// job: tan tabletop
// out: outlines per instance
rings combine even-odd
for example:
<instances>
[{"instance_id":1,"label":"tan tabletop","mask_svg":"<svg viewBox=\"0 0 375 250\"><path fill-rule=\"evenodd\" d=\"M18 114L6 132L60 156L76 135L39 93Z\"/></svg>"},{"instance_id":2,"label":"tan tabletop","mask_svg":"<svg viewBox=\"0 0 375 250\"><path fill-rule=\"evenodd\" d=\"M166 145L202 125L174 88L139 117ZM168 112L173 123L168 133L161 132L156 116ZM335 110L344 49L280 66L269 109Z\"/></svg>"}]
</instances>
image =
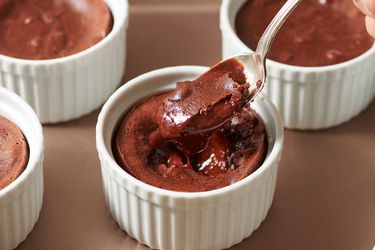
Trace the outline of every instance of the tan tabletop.
<instances>
[{"instance_id":1,"label":"tan tabletop","mask_svg":"<svg viewBox=\"0 0 375 250\"><path fill-rule=\"evenodd\" d=\"M285 131L285 147L280 167L274 202L266 219L257 231L233 249L342 249L371 250L375 244L375 101L362 114L348 123L335 128L317 132L305 132ZM129 237L117 226L106 207L102 187L100 167L95 145L95 128L98 111L75 121L54 125L44 126L46 152L44 168L45 189L44 202L40 218L34 229L25 242L20 245L18 249L56 249L148 249ZM133 0L132 4L128 37L127 64L125 80L150 70L166 66L190 64L199 65L211 65L220 59L219 1L191 1L195 4L187 6L169 5L159 5L161 1ZM148 6L152 1L156 8ZM180 1L184 4L190 1Z\"/></svg>"}]
</instances>

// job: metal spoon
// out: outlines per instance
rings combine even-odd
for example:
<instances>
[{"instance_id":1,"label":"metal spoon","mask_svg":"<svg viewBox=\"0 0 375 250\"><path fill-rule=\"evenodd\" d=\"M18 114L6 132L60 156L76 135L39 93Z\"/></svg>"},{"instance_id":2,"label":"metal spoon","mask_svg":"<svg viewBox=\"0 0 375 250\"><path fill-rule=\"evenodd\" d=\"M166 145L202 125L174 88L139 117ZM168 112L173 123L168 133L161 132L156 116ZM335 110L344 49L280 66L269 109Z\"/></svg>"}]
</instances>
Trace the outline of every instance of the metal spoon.
<instances>
[{"instance_id":1,"label":"metal spoon","mask_svg":"<svg viewBox=\"0 0 375 250\"><path fill-rule=\"evenodd\" d=\"M246 53L229 58L222 61L210 68L208 72L220 71L221 66L225 68L225 64L230 64L230 61L236 61L241 64L242 64L246 82L249 84L249 88L243 94L244 100L241 100L241 104L236 107L237 110L241 109L253 100L258 95L265 85L266 79L266 57L276 34L288 16L301 1L302 0L288 0L273 19L263 34L258 43L256 51L253 53ZM196 134L201 134L213 130L222 126L235 115L235 112L221 112L221 115L208 115L204 112L200 112L194 117L190 117L186 118L182 108L178 107L174 107L171 112L169 108L164 114L159 125L159 132L163 138L171 139L176 138L180 138L181 134L189 135ZM182 122L175 122L179 117L183 117ZM207 116L211 116L208 120ZM196 121L191 123L188 121L192 121ZM229 110L224 108L223 110Z\"/></svg>"}]
</instances>

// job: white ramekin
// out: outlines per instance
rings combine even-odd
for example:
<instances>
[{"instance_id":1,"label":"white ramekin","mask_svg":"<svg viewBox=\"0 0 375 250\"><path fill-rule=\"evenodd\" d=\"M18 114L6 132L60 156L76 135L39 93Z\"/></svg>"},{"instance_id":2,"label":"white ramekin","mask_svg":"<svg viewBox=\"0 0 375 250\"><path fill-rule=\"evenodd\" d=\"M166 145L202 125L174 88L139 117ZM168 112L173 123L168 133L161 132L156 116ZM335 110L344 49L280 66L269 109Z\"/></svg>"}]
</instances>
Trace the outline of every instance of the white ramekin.
<instances>
[{"instance_id":1,"label":"white ramekin","mask_svg":"<svg viewBox=\"0 0 375 250\"><path fill-rule=\"evenodd\" d=\"M33 107L42 123L54 123L69 120L80 117L94 110L104 103L113 91L118 87L124 74L125 64L125 43L126 31L128 20L128 5L127 0L105 0L112 14L114 23L111 32L102 40L93 46L81 52L70 56L48 60L26 60L0 55L0 86L4 86L21 96Z\"/></svg>"},{"instance_id":2,"label":"white ramekin","mask_svg":"<svg viewBox=\"0 0 375 250\"><path fill-rule=\"evenodd\" d=\"M20 128L28 142L29 148L29 159L25 170L17 179L0 191L0 250L6 250L15 248L24 240L31 231L38 219L42 205L43 193L43 137L42 128L37 116L31 107L20 97L4 88L0 87L0 115L12 121Z\"/></svg>"},{"instance_id":3,"label":"white ramekin","mask_svg":"<svg viewBox=\"0 0 375 250\"><path fill-rule=\"evenodd\" d=\"M259 113L266 125L269 137L269 150L267 158L260 168L246 178L232 185L212 191L194 193L169 191L146 184L125 172L115 161L112 153L111 144L116 127L126 112L136 103L143 98L151 94L173 88L176 82L195 78L204 72L208 68L195 66L182 66L161 69L144 74L128 82L113 94L105 104L99 116L96 131L97 148L99 155L105 196L107 204L113 217L128 234L140 242L153 248L162 249L218 249L227 248L241 241L252 233L264 219L272 202L275 186L279 161L283 143L283 127L281 119L274 105L266 97L258 97L252 106Z\"/></svg>"},{"instance_id":4,"label":"white ramekin","mask_svg":"<svg viewBox=\"0 0 375 250\"><path fill-rule=\"evenodd\" d=\"M302 67L289 65L270 60L267 60L267 66L268 76L265 91L273 102L277 107L283 119L285 127L293 129L320 129L335 126L347 121L357 115L369 105L375 94L375 45L370 50L358 57L346 62L329 66L317 67ZM247 0L223 0L220 13L220 24L222 35L222 51L223 59L238 54L251 51L238 37L235 31L235 19L240 8Z\"/></svg>"}]
</instances>

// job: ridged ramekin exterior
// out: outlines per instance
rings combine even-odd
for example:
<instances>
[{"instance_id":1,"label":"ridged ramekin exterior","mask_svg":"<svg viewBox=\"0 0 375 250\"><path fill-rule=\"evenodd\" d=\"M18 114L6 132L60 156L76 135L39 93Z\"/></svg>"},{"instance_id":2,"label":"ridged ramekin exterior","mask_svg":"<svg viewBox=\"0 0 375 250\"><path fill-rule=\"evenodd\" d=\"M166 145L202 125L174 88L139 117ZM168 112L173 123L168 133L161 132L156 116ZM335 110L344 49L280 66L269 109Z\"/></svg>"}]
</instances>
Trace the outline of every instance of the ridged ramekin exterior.
<instances>
[{"instance_id":1,"label":"ridged ramekin exterior","mask_svg":"<svg viewBox=\"0 0 375 250\"><path fill-rule=\"evenodd\" d=\"M42 205L43 195L43 137L42 128L36 115L30 106L23 100L15 94L5 89L0 87L0 115L3 116L17 124L23 132L29 144L29 159L25 170L18 178L9 185L0 191L0 250L7 250L16 248L22 241L24 241L33 228L39 217Z\"/></svg>"},{"instance_id":2,"label":"ridged ramekin exterior","mask_svg":"<svg viewBox=\"0 0 375 250\"><path fill-rule=\"evenodd\" d=\"M113 91L118 87L124 74L125 64L125 49L126 29L128 21L128 5L127 0L105 0L112 13L114 22L112 30L103 40L86 50L71 56L49 60L23 60L0 55L0 86L3 86L23 97L34 109L42 123L53 123L65 121L80 117L96 109L103 104Z\"/></svg>"},{"instance_id":3,"label":"ridged ramekin exterior","mask_svg":"<svg viewBox=\"0 0 375 250\"><path fill-rule=\"evenodd\" d=\"M113 217L122 229L141 243L157 249L218 249L227 248L241 241L257 229L266 216L272 202L277 176L278 165L281 153L283 141L282 123L276 109L267 98L259 97L253 104L253 108L258 112L265 122L269 137L269 150L267 158L259 169L243 180L227 187L207 192L189 193L168 191L148 185L136 179L124 171L115 161L112 154L111 145L112 136L118 123L126 111L139 100L153 93L172 88L177 81L193 79L204 72L208 68L189 66L182 66L157 70L143 75L134 79L127 83L113 94L104 106L98 118L97 131L97 148L101 164L101 169L106 202Z\"/></svg>"},{"instance_id":4,"label":"ridged ramekin exterior","mask_svg":"<svg viewBox=\"0 0 375 250\"><path fill-rule=\"evenodd\" d=\"M375 95L375 45L369 51L354 59L343 63L330 66L318 67L300 67L288 65L269 60L267 62L267 69L268 73L265 91L275 105L278 109L283 119L285 127L293 129L321 129L339 125L349 120L357 115L366 108L373 99ZM220 17L220 23L222 35L222 54L223 58L227 58L237 54L251 51L238 37L235 32L234 24L237 13L246 0L223 0L222 3Z\"/></svg>"}]
</instances>

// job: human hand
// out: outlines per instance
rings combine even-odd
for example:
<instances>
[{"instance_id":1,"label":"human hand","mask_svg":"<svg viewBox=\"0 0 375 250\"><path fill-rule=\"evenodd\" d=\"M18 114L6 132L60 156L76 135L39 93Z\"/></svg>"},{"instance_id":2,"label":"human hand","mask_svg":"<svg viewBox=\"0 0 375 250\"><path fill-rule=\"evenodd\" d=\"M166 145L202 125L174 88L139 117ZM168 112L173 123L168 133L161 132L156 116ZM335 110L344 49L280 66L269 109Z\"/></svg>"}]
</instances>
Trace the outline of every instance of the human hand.
<instances>
[{"instance_id":1,"label":"human hand","mask_svg":"<svg viewBox=\"0 0 375 250\"><path fill-rule=\"evenodd\" d=\"M366 16L366 28L368 32L371 36L375 38L375 0L353 0L354 3L356 7L360 9Z\"/></svg>"}]
</instances>

